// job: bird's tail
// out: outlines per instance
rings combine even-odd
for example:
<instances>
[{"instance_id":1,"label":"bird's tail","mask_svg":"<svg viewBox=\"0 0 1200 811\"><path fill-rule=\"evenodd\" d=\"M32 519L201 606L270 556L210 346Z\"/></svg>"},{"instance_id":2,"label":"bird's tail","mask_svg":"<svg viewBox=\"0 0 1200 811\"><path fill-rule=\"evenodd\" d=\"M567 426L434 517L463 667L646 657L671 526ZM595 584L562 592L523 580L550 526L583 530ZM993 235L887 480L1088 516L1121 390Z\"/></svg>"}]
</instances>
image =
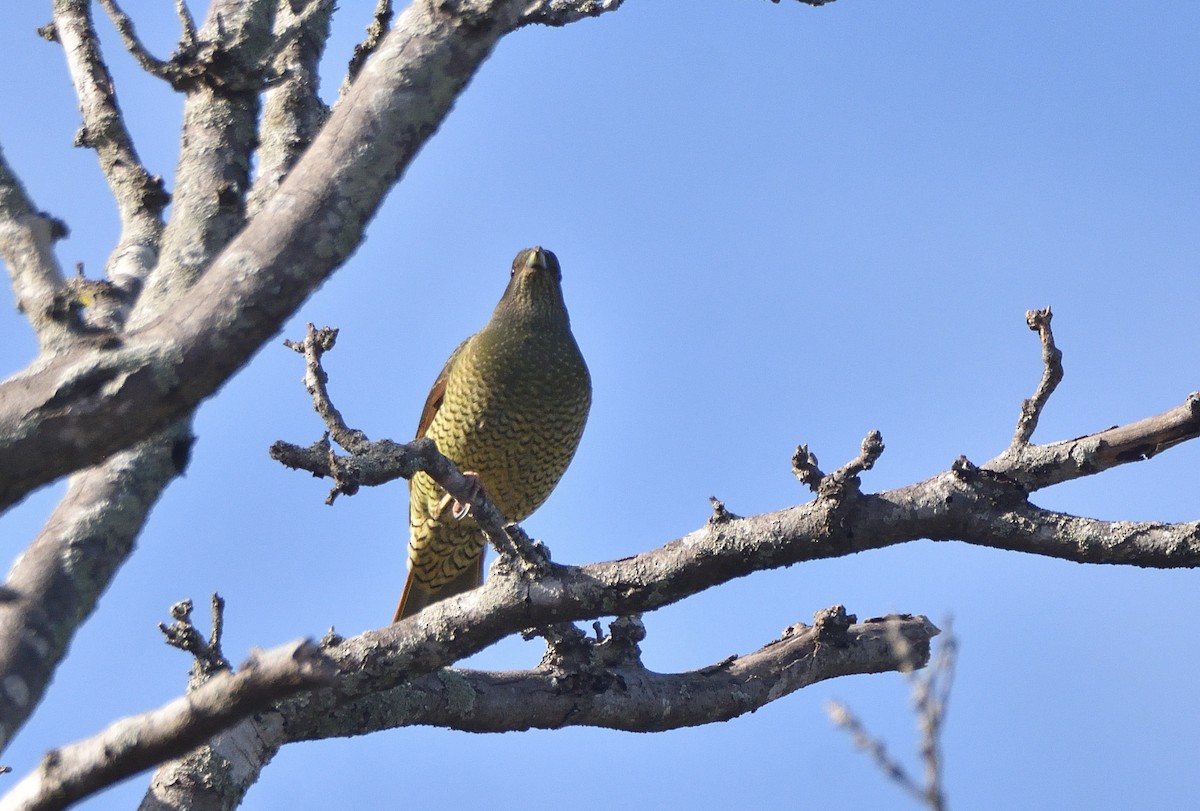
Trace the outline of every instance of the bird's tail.
<instances>
[{"instance_id":1,"label":"bird's tail","mask_svg":"<svg viewBox=\"0 0 1200 811\"><path fill-rule=\"evenodd\" d=\"M482 585L484 556L482 551L475 565L469 567L456 577L439 588L430 589L416 581L412 569L408 574L403 592L396 610L393 623L414 615L435 602L463 593Z\"/></svg>"}]
</instances>

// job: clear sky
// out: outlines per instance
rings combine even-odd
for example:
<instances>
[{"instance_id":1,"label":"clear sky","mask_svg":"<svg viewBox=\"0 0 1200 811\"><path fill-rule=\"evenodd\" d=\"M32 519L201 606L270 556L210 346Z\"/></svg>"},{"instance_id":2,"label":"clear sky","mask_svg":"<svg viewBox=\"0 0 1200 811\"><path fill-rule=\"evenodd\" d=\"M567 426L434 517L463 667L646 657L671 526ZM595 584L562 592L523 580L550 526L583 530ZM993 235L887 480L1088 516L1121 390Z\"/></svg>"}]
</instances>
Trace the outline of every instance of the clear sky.
<instances>
[{"instance_id":1,"label":"clear sky","mask_svg":"<svg viewBox=\"0 0 1200 811\"><path fill-rule=\"evenodd\" d=\"M978 464L1001 452L1041 371L1037 339L1024 325L1025 310L1052 304L1067 374L1034 440L1059 440L1162 412L1200 387L1200 3L841 1L818 9L764 0L629 0L619 12L562 29L526 29L504 40L384 206L354 258L302 308L284 334L297 339L308 320L343 330L327 364L337 405L372 438L410 439L429 385L452 347L487 320L517 249L538 243L558 252L575 333L594 374L593 415L573 466L548 504L524 525L564 562L603 561L653 548L704 523L713 494L739 515L778 509L809 498L790 474L791 451L805 441L829 469L850 458L869 429L880 429L888 449L863 486L878 491L939 473L962 453ZM921 542L746 578L646 617L645 662L658 671L686 670L754 649L835 602L864 617L895 611L954 617L962 652L946 735L946 787L953 808L1193 809L1200 797L1200 713L1197 573L1086 566L948 543ZM22 775L47 748L93 733L117 716L152 708L182 692L190 662L155 630L173 601L219 592L227 599L226 650L231 658L331 627L347 635L388 622L402 583L407 496L402 482L323 506L326 484L270 462L266 448L277 438L308 444L323 430L302 388L300 359L275 341L199 412L192 467L159 504L135 554L77 638L40 711L2 759ZM485 736L420 729L286 748L248 795L246 808L421 807L904 808L910 805L823 715L829 696L848 702L912 766L915 736L904 678L892 673L824 682L731 723L649 736L585 729ZM0 45L0 143L37 204L70 224L59 258L98 273L117 234L117 220L92 153L70 147L79 119L59 48L36 37L50 4L19 3L6 10ZM1110 520L1198 520L1200 442L1148 461L1036 494L1043 507ZM101 33L142 157L171 184L180 104L163 84L137 74L106 24ZM0 295L0 374L23 368L35 345L7 290ZM60 490L47 488L0 521L4 553L14 557L33 536ZM324 90L331 97L372 3L342 0ZM176 38L169 2L129 0L123 5L161 56ZM479 668L530 668L542 653L538 644L508 641L471 660ZM146 786L141 776L84 807L130 807Z\"/></svg>"}]
</instances>

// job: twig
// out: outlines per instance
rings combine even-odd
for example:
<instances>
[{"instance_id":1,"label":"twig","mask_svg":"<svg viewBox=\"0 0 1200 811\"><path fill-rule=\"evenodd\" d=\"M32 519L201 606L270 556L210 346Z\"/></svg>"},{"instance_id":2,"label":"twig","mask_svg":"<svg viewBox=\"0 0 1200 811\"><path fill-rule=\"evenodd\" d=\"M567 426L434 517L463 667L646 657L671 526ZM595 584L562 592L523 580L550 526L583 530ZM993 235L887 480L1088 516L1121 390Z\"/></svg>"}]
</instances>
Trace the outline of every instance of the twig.
<instances>
[{"instance_id":1,"label":"twig","mask_svg":"<svg viewBox=\"0 0 1200 811\"><path fill-rule=\"evenodd\" d=\"M872 430L862 441L858 455L822 481L822 492L830 490L841 491L851 487L857 490L859 483L858 474L871 469L882 454L884 446L881 433L877 430Z\"/></svg>"},{"instance_id":2,"label":"twig","mask_svg":"<svg viewBox=\"0 0 1200 811\"><path fill-rule=\"evenodd\" d=\"M923 802L926 797L920 787L899 762L890 756L884 743L870 734L857 716L845 705L835 700L829 700L826 705L826 711L833 723L844 730L850 735L855 746L868 754L883 773L908 793Z\"/></svg>"},{"instance_id":3,"label":"twig","mask_svg":"<svg viewBox=\"0 0 1200 811\"><path fill-rule=\"evenodd\" d=\"M831 474L825 474L820 470L816 456L810 450L806 443L798 446L792 457L792 471L799 481L814 492L827 499L839 499L844 496L858 492L860 484L857 474L871 469L882 454L884 447L881 432L872 429L862 441L858 455Z\"/></svg>"},{"instance_id":4,"label":"twig","mask_svg":"<svg viewBox=\"0 0 1200 811\"><path fill-rule=\"evenodd\" d=\"M325 423L333 441L351 453L364 451L370 442L364 432L347 426L340 412L331 402L327 388L328 376L322 366L321 357L335 346L338 333L337 328L325 327L318 329L309 322L305 337L300 343L285 338L284 345L305 356L306 371L303 379L306 389L312 398L314 407Z\"/></svg>"},{"instance_id":5,"label":"twig","mask_svg":"<svg viewBox=\"0 0 1200 811\"><path fill-rule=\"evenodd\" d=\"M192 687L203 683L216 673L231 670L232 666L224 656L221 649L224 601L219 595L214 593L211 599L211 631L207 641L193 624L191 618L193 603L189 598L171 606L170 612L174 621L171 625L159 624L158 628L166 638L167 644L193 654Z\"/></svg>"},{"instance_id":6,"label":"twig","mask_svg":"<svg viewBox=\"0 0 1200 811\"><path fill-rule=\"evenodd\" d=\"M799 481L815 493L819 492L820 482L825 478L825 474L819 469L817 457L810 450L807 444L800 444L792 456L792 467L793 473Z\"/></svg>"},{"instance_id":7,"label":"twig","mask_svg":"<svg viewBox=\"0 0 1200 811\"><path fill-rule=\"evenodd\" d=\"M921 733L920 752L925 771L924 794L931 811L944 811L946 802L943 782L941 738L954 679L957 654L957 638L951 630L951 623L948 618L944 624L944 635L932 665L921 674L912 676L914 701Z\"/></svg>"},{"instance_id":8,"label":"twig","mask_svg":"<svg viewBox=\"0 0 1200 811\"><path fill-rule=\"evenodd\" d=\"M175 7L177 16L180 22L181 30L180 46L181 50L188 50L194 47L197 41L197 34L195 21L187 5L186 0L175 0Z\"/></svg>"},{"instance_id":9,"label":"twig","mask_svg":"<svg viewBox=\"0 0 1200 811\"><path fill-rule=\"evenodd\" d=\"M1034 395L1022 402L1021 412L1011 444L1012 448L1028 444L1049 398L1063 377L1062 353L1055 345L1051 328L1052 312L1050 306L1043 309L1027 311L1026 321L1030 329L1039 333L1042 347L1043 374Z\"/></svg>"},{"instance_id":10,"label":"twig","mask_svg":"<svg viewBox=\"0 0 1200 811\"><path fill-rule=\"evenodd\" d=\"M912 672L928 663L928 649L922 657L913 653L909 640L896 633L891 642L903 669L910 671L911 690L921 736L919 750L924 770L924 782L919 784L898 761L891 757L884 742L870 733L861 721L846 705L836 701L827 702L826 710L832 721L850 734L855 746L869 754L879 769L902 789L933 811L945 811L946 803L942 775L941 737L953 681L957 649L957 642L947 621L936 659L922 674Z\"/></svg>"},{"instance_id":11,"label":"twig","mask_svg":"<svg viewBox=\"0 0 1200 811\"><path fill-rule=\"evenodd\" d=\"M170 66L167 62L154 57L141 42L137 35L133 20L118 5L116 0L98 0L116 28L127 50L144 70L153 75L163 77L169 72Z\"/></svg>"}]
</instances>

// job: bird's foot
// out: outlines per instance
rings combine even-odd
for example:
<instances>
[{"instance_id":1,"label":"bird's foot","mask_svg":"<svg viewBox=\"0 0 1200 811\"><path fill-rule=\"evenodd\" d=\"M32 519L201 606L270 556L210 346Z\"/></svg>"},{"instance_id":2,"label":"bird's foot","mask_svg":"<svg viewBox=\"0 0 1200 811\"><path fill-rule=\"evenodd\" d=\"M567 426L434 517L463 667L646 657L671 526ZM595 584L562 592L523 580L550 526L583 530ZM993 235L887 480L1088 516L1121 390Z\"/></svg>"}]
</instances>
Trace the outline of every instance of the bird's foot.
<instances>
[{"instance_id":1,"label":"bird's foot","mask_svg":"<svg viewBox=\"0 0 1200 811\"><path fill-rule=\"evenodd\" d=\"M460 501L447 493L442 499L433 514L439 517L450 507L451 515L455 520L461 520L471 514L472 505L483 497L485 493L480 475L473 471L463 471L462 474L466 480L469 495L465 501Z\"/></svg>"}]
</instances>

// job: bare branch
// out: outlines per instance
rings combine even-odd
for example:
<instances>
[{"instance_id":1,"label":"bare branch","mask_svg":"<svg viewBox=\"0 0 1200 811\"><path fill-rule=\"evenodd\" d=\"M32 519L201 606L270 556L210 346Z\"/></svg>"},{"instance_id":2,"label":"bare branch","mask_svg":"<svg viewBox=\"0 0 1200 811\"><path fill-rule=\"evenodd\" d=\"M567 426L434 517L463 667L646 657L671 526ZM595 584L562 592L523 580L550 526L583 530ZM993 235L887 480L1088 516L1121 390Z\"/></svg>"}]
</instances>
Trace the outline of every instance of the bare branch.
<instances>
[{"instance_id":1,"label":"bare branch","mask_svg":"<svg viewBox=\"0 0 1200 811\"><path fill-rule=\"evenodd\" d=\"M306 389L312 397L315 409L327 426L332 440L350 452L364 451L370 443L364 432L347 426L340 412L331 402L326 385L328 377L321 364L321 356L335 345L338 332L336 328L324 327L319 330L309 322L305 339L301 342L285 340L284 345L305 356L305 369L304 382Z\"/></svg>"},{"instance_id":2,"label":"bare branch","mask_svg":"<svg viewBox=\"0 0 1200 811\"><path fill-rule=\"evenodd\" d=\"M1028 444L1047 401L1063 377L1062 353L1055 345L1051 328L1052 312L1050 306L1040 310L1031 310L1026 313L1026 321L1030 329L1038 332L1042 346L1043 374L1034 395L1022 403L1021 414L1010 446L1016 447Z\"/></svg>"},{"instance_id":3,"label":"bare branch","mask_svg":"<svg viewBox=\"0 0 1200 811\"><path fill-rule=\"evenodd\" d=\"M299 157L316 136L329 111L318 95L320 84L319 64L328 36L334 0L312 0L303 17L296 17L289 3L279 3L273 35L280 50L270 71L279 78L265 93L259 125L257 159L257 177L247 198L247 216L255 216L269 196L274 193Z\"/></svg>"},{"instance_id":4,"label":"bare branch","mask_svg":"<svg viewBox=\"0 0 1200 811\"><path fill-rule=\"evenodd\" d=\"M839 497L856 494L860 484L857 474L872 468L884 450L882 435L877 430L873 430L863 439L858 456L828 476L819 469L817 458L806 443L798 446L792 457L792 471L799 481L812 491L826 497Z\"/></svg>"},{"instance_id":5,"label":"bare branch","mask_svg":"<svg viewBox=\"0 0 1200 811\"><path fill-rule=\"evenodd\" d=\"M747 518L730 518L631 558L576 567L549 564L541 578L518 577L495 566L482 587L440 602L393 626L341 642L329 651L344 671L355 671L355 689L390 690L419 672L449 664L521 628L652 610L750 572L818 558L835 557L921 538L958 538L977 544L1095 562L1135 562L1140 565L1200 566L1200 524L1168 526L1109 524L1045 511L1027 504L1012 484L985 476L948 473L916 485L883 494L854 499L835 522L821 499L800 507Z\"/></svg>"},{"instance_id":6,"label":"bare branch","mask_svg":"<svg viewBox=\"0 0 1200 811\"><path fill-rule=\"evenodd\" d=\"M135 330L160 315L164 309L186 297L194 283L245 222L245 198L250 186L250 166L255 144L259 106L258 92L232 92L228 85L261 84L261 57L270 40L274 0L254 0L243 3L214 2L198 35L203 53L191 58L194 81L188 83L171 219L162 234L160 259L130 319L130 327Z\"/></svg>"},{"instance_id":7,"label":"bare branch","mask_svg":"<svg viewBox=\"0 0 1200 811\"><path fill-rule=\"evenodd\" d=\"M11 687L0 694L0 749L6 746L33 713L73 638L74 631L93 610L99 598L129 555L150 511L167 484L186 467L193 438L186 422L71 478L67 491L33 542L15 561L2 588L16 598L0 603L0 681Z\"/></svg>"},{"instance_id":8,"label":"bare branch","mask_svg":"<svg viewBox=\"0 0 1200 811\"><path fill-rule=\"evenodd\" d=\"M162 212L170 198L164 189L162 177L149 174L139 157L118 105L114 83L103 60L88 0L54 0L54 31L62 45L79 103L83 122L76 138L76 144L94 149L117 205L123 232L108 261L106 271L109 279L124 290L135 289L156 261L158 240L162 230Z\"/></svg>"},{"instance_id":9,"label":"bare branch","mask_svg":"<svg viewBox=\"0 0 1200 811\"><path fill-rule=\"evenodd\" d=\"M835 700L829 700L826 705L826 711L833 723L848 733L856 747L869 755L879 770L911 796L924 803L925 797L916 781L901 764L890 755L884 742L869 733L862 721L844 704Z\"/></svg>"},{"instance_id":10,"label":"bare branch","mask_svg":"<svg viewBox=\"0 0 1200 811\"><path fill-rule=\"evenodd\" d=\"M189 598L173 605L170 610L173 621L171 625L159 624L159 629L166 638L167 644L191 653L193 657L193 670L188 689L194 689L218 673L232 670L232 666L222 652L221 641L223 630L223 616L225 601L215 592L210 600L211 614L211 630L209 638L205 639L192 623L191 616L193 604Z\"/></svg>"},{"instance_id":11,"label":"bare branch","mask_svg":"<svg viewBox=\"0 0 1200 811\"><path fill-rule=\"evenodd\" d=\"M35 209L24 188L0 150L0 256L7 266L18 309L26 314L43 348L60 345L67 341L69 331L63 321L54 317L53 303L64 284L63 276L53 249L53 243L68 233L65 224Z\"/></svg>"},{"instance_id":12,"label":"bare branch","mask_svg":"<svg viewBox=\"0 0 1200 811\"><path fill-rule=\"evenodd\" d=\"M819 469L817 457L810 450L806 443L798 446L792 457L792 465L793 473L797 479L814 493L819 492L820 483L827 476Z\"/></svg>"},{"instance_id":13,"label":"bare branch","mask_svg":"<svg viewBox=\"0 0 1200 811\"><path fill-rule=\"evenodd\" d=\"M35 771L19 781L0 802L0 809L6 811L61 808L156 763L187 752L221 730L258 711L284 696L330 683L336 671L314 643L303 639L266 652L253 652L236 674L221 673L194 691L154 711L120 720L98 735L50 752Z\"/></svg>"},{"instance_id":14,"label":"bare branch","mask_svg":"<svg viewBox=\"0 0 1200 811\"><path fill-rule=\"evenodd\" d=\"M175 0L176 15L179 19L181 28L181 34L180 43L181 49L189 49L195 46L197 42L197 32L195 22L187 5L186 0Z\"/></svg>"},{"instance_id":15,"label":"bare branch","mask_svg":"<svg viewBox=\"0 0 1200 811\"><path fill-rule=\"evenodd\" d=\"M899 670L928 660L930 640L939 631L923 617L886 617L857 624L851 615L848 623L832 631L821 625L790 625L780 638L747 655L730 657L698 670L676 674L661 674L647 670L636 657L605 651L615 642L625 650L617 632L598 641L586 640L576 629L573 645L594 651L594 659L575 657L530 671L486 672L457 669L440 670L378 695L343 698L331 706L322 694L310 702L288 702L281 708L289 741L350 735L410 725L429 725L478 732L590 726L641 732L662 731L723 721L755 710L811 684L838 676ZM924 657L901 658L891 640L901 634Z\"/></svg>"},{"instance_id":16,"label":"bare branch","mask_svg":"<svg viewBox=\"0 0 1200 811\"><path fill-rule=\"evenodd\" d=\"M239 798L278 749L290 741L359 734L403 725L430 724L477 732L587 725L623 729L654 730L714 722L739 715L817 681L839 675L899 669L913 665L913 657L900 658L892 641L899 635L910 642L911 650L928 652L930 639L939 631L923 617L890 617L853 625L841 606L820 612L814 626L797 625L786 628L781 638L746 656L728 658L706 668L682 674L656 674L642 668L636 657L627 655L628 646L638 637L636 622L592 644L592 656L572 659L568 667L552 666L529 671L500 673L438 668L439 657L424 654L443 629L428 625L417 638L401 637L401 644L412 654L389 690L373 695L385 682L372 677L375 664L362 661L363 652L380 648L380 632L331 641L328 652L339 661L342 675L333 687L260 714L215 739L210 748L159 769L141 809L194 806L195 800L215 794L227 798ZM202 779L211 758L230 764L215 787ZM451 621L465 631L472 621Z\"/></svg>"},{"instance_id":17,"label":"bare branch","mask_svg":"<svg viewBox=\"0 0 1200 811\"><path fill-rule=\"evenodd\" d=\"M946 631L932 666L921 673L912 675L914 702L921 734L920 748L921 758L925 770L924 795L931 811L945 811L946 803L942 767L942 732L944 728L949 701L953 686L957 656L957 638L953 633L947 620Z\"/></svg>"},{"instance_id":18,"label":"bare branch","mask_svg":"<svg viewBox=\"0 0 1200 811\"><path fill-rule=\"evenodd\" d=\"M1028 502L1025 482L1071 477L1055 468L1055 463L1085 475L1119 463L1151 455L1146 446L1166 447L1200 434L1200 394L1195 394L1180 408L1158 418L1103 433L1120 442L1072 440L1067 452L1058 446L1021 446L979 468L961 458L949 471L924 482L866 497L860 493L858 474L874 466L885 446L878 431L868 433L857 457L828 476L821 474L807 445L799 447L791 462L798 477L816 482L818 500L789 511L742 519L714 499L714 512L705 529L672 543L698 542L715 551L710 562L733 566L740 574L817 558L834 557L923 538L958 539L969 543L1092 563L1119 563L1170 568L1200 566L1200 532L1195 524L1169 524L1105 522L1042 510ZM353 494L359 486L378 484L424 470L454 497L463 500L477 495L452 463L424 439L403 446L386 440L373 443L348 429L330 400L320 354L331 346L335 331L316 331L311 326L303 344L289 344L308 358L307 386L330 431L342 432L355 450L349 457L338 457L324 440L306 448L276 441L269 453L283 464L335 479L327 504L339 493ZM548 572L547 556L510 528L506 531L499 515L485 497L474 508L480 524L505 563L523 560L522 577L535 579ZM654 607L635 603L613 604L608 611L618 613ZM662 560L641 564L661 570ZM1089 457L1081 452L1086 446L1096 449ZM749 551L763 555L757 562Z\"/></svg>"},{"instance_id":19,"label":"bare branch","mask_svg":"<svg viewBox=\"0 0 1200 811\"><path fill-rule=\"evenodd\" d=\"M169 73L170 64L155 57L146 49L137 36L133 21L117 4L116 0L98 0L116 28L126 49L146 72L156 76L163 77Z\"/></svg>"},{"instance_id":20,"label":"bare branch","mask_svg":"<svg viewBox=\"0 0 1200 811\"><path fill-rule=\"evenodd\" d=\"M998 457L985 463L982 468L1003 475L1018 483L1028 493L1063 482L1099 473L1120 465L1149 459L1170 448L1200 436L1200 392L1192 392L1182 404L1158 415L1089 435L1045 445L1013 445Z\"/></svg>"},{"instance_id":21,"label":"bare branch","mask_svg":"<svg viewBox=\"0 0 1200 811\"><path fill-rule=\"evenodd\" d=\"M872 430L862 441L859 454L855 458L831 474L822 478L818 488L819 495L823 498L841 500L858 494L860 486L859 473L871 469L882 454L884 447L882 436L878 430ZM794 454L793 461L794 471L797 463L797 458Z\"/></svg>"}]
</instances>

